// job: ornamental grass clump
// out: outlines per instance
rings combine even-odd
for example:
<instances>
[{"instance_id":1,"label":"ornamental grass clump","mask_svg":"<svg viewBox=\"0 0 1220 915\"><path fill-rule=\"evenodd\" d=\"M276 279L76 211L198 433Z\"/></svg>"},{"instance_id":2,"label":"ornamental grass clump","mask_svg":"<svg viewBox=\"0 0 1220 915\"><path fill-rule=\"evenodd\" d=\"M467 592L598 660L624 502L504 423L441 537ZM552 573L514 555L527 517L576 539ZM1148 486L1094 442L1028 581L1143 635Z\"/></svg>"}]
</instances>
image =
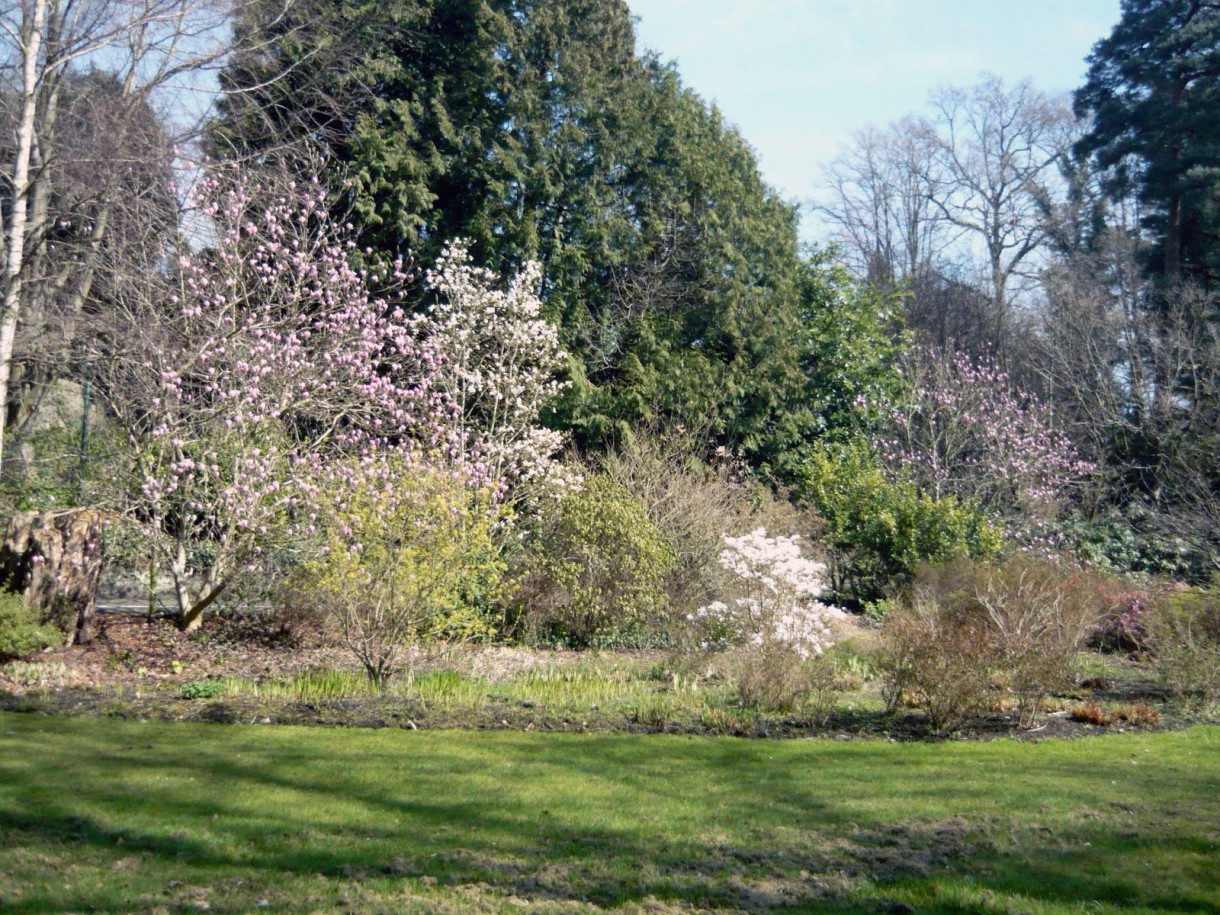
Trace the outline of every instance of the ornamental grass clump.
<instances>
[{"instance_id":1,"label":"ornamental grass clump","mask_svg":"<svg viewBox=\"0 0 1220 915\"><path fill-rule=\"evenodd\" d=\"M821 602L825 565L803 556L799 536L769 536L763 527L739 537L726 536L718 562L732 574L732 586L724 600L716 600L692 613L689 620L703 634L703 644L709 648L737 647L734 675L742 703L749 706L793 710L826 681L821 655L832 643L831 623L843 613Z\"/></svg>"}]
</instances>

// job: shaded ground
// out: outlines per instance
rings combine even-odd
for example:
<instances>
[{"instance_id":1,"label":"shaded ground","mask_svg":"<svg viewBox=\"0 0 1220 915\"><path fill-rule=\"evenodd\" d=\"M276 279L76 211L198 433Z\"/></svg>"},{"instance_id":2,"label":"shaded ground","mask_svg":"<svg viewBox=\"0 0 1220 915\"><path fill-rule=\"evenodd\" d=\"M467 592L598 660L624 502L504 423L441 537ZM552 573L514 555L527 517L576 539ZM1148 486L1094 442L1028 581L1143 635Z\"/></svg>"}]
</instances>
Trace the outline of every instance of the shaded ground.
<instances>
[{"instance_id":1,"label":"shaded ground","mask_svg":"<svg viewBox=\"0 0 1220 915\"><path fill-rule=\"evenodd\" d=\"M426 702L404 696L358 696L307 701L249 695L183 699L182 685L210 677L239 677L251 680L282 680L311 670L352 668L348 652L323 645L308 632L254 626L242 618L211 618L198 633L181 634L167 620L132 614L102 614L99 636L92 645L56 648L22 664L0 668L0 710L158 720L422 729L441 728L509 729L527 731L604 731L721 734L756 737L804 737L924 739L930 736L919 713L883 714L873 703L844 703L823 723L796 716L749 714L710 716L678 707L664 711L597 707L556 711L542 703L488 694L471 703ZM1086 679L1032 730L1018 730L1010 713L979 718L953 736L966 739L1076 737L1108 731L1174 727L1191 723L1165 704L1164 692L1139 665L1113 663L1114 675ZM527 670L572 666L583 659L577 652L490 648L439 662L493 682ZM1103 704L1134 703L1145 705L1159 721L1119 721L1103 726L1072 719L1073 706L1091 698ZM644 662L664 659L659 652L629 656Z\"/></svg>"}]
</instances>

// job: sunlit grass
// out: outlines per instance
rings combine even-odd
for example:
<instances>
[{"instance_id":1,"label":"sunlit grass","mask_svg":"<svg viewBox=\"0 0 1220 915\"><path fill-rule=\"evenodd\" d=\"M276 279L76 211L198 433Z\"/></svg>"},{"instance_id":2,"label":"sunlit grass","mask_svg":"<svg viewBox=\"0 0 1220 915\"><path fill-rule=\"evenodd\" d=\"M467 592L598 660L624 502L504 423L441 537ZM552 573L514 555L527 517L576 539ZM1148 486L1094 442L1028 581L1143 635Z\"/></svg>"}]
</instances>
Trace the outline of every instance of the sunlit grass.
<instances>
[{"instance_id":1,"label":"sunlit grass","mask_svg":"<svg viewBox=\"0 0 1220 915\"><path fill-rule=\"evenodd\" d=\"M561 664L536 666L494 680L456 668L438 667L395 679L380 690L357 669L319 669L284 678L215 677L181 686L184 698L252 697L266 700L316 702L375 696L418 702L423 708L477 713L490 702L510 703L552 714L576 714L593 711L659 721L684 713L696 718L708 707L735 702L735 693L721 682L706 682L697 675L670 672L654 663L613 658L592 657Z\"/></svg>"},{"instance_id":2,"label":"sunlit grass","mask_svg":"<svg viewBox=\"0 0 1220 915\"><path fill-rule=\"evenodd\" d=\"M881 911L904 903L921 912L1204 912L1220 907L1220 829L1214 801L1220 793L1220 727L1033 744L1002 740L985 743L898 744L881 741L760 741L644 735L381 731L144 723L4 714L0 727L0 911L23 911L284 911L621 911L764 908L792 903L794 911Z\"/></svg>"}]
</instances>

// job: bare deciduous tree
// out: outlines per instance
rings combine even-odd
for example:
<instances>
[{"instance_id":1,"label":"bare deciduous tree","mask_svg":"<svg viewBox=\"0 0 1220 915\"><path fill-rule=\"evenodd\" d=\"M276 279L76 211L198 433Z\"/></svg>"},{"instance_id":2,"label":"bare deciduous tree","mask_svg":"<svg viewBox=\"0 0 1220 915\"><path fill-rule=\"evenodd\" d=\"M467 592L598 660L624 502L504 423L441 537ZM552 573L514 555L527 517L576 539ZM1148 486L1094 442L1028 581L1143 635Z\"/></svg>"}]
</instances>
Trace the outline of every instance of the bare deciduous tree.
<instances>
[{"instance_id":1,"label":"bare deciduous tree","mask_svg":"<svg viewBox=\"0 0 1220 915\"><path fill-rule=\"evenodd\" d=\"M1025 81L1008 90L997 76L986 76L981 83L968 89L944 89L933 95L934 119L922 121L923 134L933 151L932 160L943 180L944 192L931 198L942 219L962 231L964 239L982 253L985 279L1000 334L1006 330L1014 297L1014 283L1029 274L1036 265L1034 256L1046 243L1045 217L1058 195L1056 164L1071 147L1073 117L1065 101L1047 97Z\"/></svg>"},{"instance_id":2,"label":"bare deciduous tree","mask_svg":"<svg viewBox=\"0 0 1220 915\"><path fill-rule=\"evenodd\" d=\"M989 76L967 89L942 89L933 96L930 117L908 117L882 130L870 129L857 134L851 146L826 170L826 195L818 210L829 219L857 274L884 288L906 283L908 319L943 345L951 342L980 355L988 349L1001 358L1010 338L1019 342L1021 327L1014 306L1046 261L1038 255L1061 243L1067 185L1061 170L1078 130L1066 102L1046 96L1024 82L1008 89L997 77Z\"/></svg>"},{"instance_id":3,"label":"bare deciduous tree","mask_svg":"<svg viewBox=\"0 0 1220 915\"><path fill-rule=\"evenodd\" d=\"M96 278L96 258L114 227L113 210L132 190L129 171L136 164L123 158L142 147L141 154L154 157L138 167L166 168L172 142L148 145L148 114L153 111L163 126L173 122L179 138L197 133L200 116L216 92L205 75L231 51L230 17L236 5L247 0L19 0L0 13L0 124L10 136L0 148L0 206L4 227L3 269L0 273L0 456L2 460L13 363L21 323L56 298L78 312ZM84 97L80 90L91 79L112 84L106 98L106 136L89 135L93 148L71 147L71 117L65 106ZM88 216L71 233L55 211L57 204L74 194ZM94 158L88 185L71 185L73 159L79 176L83 159ZM193 109L187 100L193 95L203 101ZM48 256L58 240L56 257ZM70 239L73 254L65 257Z\"/></svg>"},{"instance_id":4,"label":"bare deciduous tree","mask_svg":"<svg viewBox=\"0 0 1220 915\"><path fill-rule=\"evenodd\" d=\"M1060 417L1092 459L1108 469L1103 496L1105 503L1151 510L1158 532L1182 541L1217 565L1220 522L1220 332L1214 319L1215 297L1190 284L1161 288L1149 282L1142 265L1145 240L1137 228L1141 215L1126 201L1113 210L1114 223L1092 251L1076 253L1046 275L1047 302L1039 336L1041 346L1037 361Z\"/></svg>"},{"instance_id":5,"label":"bare deciduous tree","mask_svg":"<svg viewBox=\"0 0 1220 915\"><path fill-rule=\"evenodd\" d=\"M926 271L951 242L934 201L944 195L945 178L932 158L933 149L915 120L906 118L883 129L870 127L856 133L850 145L824 172L828 200L816 209L833 223L837 238L857 273L879 287L890 287Z\"/></svg>"}]
</instances>

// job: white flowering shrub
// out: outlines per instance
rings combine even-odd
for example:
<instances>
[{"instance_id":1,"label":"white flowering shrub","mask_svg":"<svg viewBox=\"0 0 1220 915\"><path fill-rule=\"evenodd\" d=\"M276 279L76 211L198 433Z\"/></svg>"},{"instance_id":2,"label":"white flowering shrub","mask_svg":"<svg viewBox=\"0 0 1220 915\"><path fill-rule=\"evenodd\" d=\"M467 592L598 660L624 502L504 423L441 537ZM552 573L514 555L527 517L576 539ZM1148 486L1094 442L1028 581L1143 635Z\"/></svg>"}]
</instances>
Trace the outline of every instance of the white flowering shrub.
<instances>
[{"instance_id":1,"label":"white flowering shrub","mask_svg":"<svg viewBox=\"0 0 1220 915\"><path fill-rule=\"evenodd\" d=\"M781 644L803 660L819 655L831 644L830 619L843 616L841 611L817 600L825 589L823 578L826 566L802 555L799 536L769 537L763 527L739 537L724 536L725 549L720 554L720 564L735 575L737 593L726 601L715 601L697 610L690 619L705 626L710 645L736 643L759 646L769 643Z\"/></svg>"},{"instance_id":2,"label":"white flowering shrub","mask_svg":"<svg viewBox=\"0 0 1220 915\"><path fill-rule=\"evenodd\" d=\"M816 662L832 642L831 622L844 616L843 612L818 600L824 589L825 565L803 556L799 536L769 536L763 527L739 537L724 536L725 547L719 557L720 564L734 575L735 591L725 600L718 600L698 609L689 619L703 631L705 645L711 649L742 645L740 668L737 672L738 689L744 704L773 707L795 707L821 672Z\"/></svg>"}]
</instances>

